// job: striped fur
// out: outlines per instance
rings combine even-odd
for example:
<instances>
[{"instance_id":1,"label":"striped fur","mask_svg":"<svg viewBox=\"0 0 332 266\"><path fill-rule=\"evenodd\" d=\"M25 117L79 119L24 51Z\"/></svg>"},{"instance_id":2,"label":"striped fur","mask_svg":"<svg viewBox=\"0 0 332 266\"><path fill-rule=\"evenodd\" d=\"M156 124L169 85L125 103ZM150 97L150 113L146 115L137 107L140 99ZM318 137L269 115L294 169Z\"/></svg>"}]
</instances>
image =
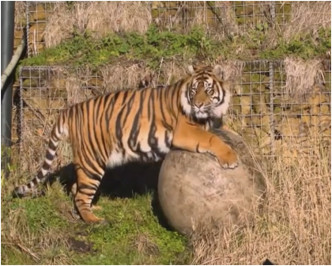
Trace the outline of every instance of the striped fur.
<instances>
[{"instance_id":1,"label":"striped fur","mask_svg":"<svg viewBox=\"0 0 332 266\"><path fill-rule=\"evenodd\" d=\"M220 118L227 111L230 99L230 93L214 73L217 68L204 67L193 70L192 74L172 85L163 89L147 88L140 90L133 90L119 91L95 98L75 105L60 114L51 134L45 160L37 176L26 185L18 186L14 191L17 196L24 196L34 191L37 185L46 181L59 141L68 138L73 150L73 161L77 176L77 189L74 196L75 204L83 220L87 222L97 222L101 220L91 212L91 203L102 179L106 168L124 164L130 161L159 161L173 147L181 148L190 151L203 153L208 152L216 156L223 167L232 168L237 167L237 156L233 150L218 137L207 130L209 127L211 118Z\"/></svg>"}]
</instances>

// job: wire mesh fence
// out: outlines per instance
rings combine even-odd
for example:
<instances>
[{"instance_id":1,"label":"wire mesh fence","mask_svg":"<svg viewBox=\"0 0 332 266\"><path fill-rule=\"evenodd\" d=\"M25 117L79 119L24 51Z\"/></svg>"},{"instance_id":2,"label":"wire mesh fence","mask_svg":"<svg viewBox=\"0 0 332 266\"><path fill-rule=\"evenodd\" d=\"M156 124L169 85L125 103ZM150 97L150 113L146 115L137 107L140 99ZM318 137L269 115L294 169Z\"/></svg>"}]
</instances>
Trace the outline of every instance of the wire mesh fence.
<instances>
[{"instance_id":1,"label":"wire mesh fence","mask_svg":"<svg viewBox=\"0 0 332 266\"><path fill-rule=\"evenodd\" d=\"M286 85L287 75L283 61L275 61L260 60L256 61L238 62L241 70L234 81L232 102L230 107L229 114L225 117L226 125L244 137L257 154L264 156L274 156L281 153L286 157L293 158L300 152L309 156L314 156L311 152L316 144L309 140L316 134L320 136L325 146L330 147L331 125L331 112L330 105L331 93L330 62L326 62L324 71L322 72L324 79L310 90L302 93L288 91ZM109 91L104 84L102 75L89 73L84 69L68 69L61 67L45 67L22 67L20 73L18 130L21 159L21 169L32 171L38 166L28 162L38 162L43 158L45 149L50 131L59 111L76 103ZM70 157L70 151L68 147L66 152L60 152L59 164L66 163Z\"/></svg>"},{"instance_id":2,"label":"wire mesh fence","mask_svg":"<svg viewBox=\"0 0 332 266\"><path fill-rule=\"evenodd\" d=\"M94 81L98 80L99 77L95 75L87 76L79 69L74 70L75 75L72 75L70 71L66 71L64 67L56 67L41 66L37 67L21 67L19 75L19 97L18 124L17 129L20 157L20 168L29 171L35 172L37 165L32 162L40 162L40 158L43 158L46 145L48 141L49 134L55 122L60 111L76 103L83 101L96 95ZM70 160L71 150L65 145L61 145L60 149L65 149L65 152L59 152L58 164L64 164Z\"/></svg>"},{"instance_id":3,"label":"wire mesh fence","mask_svg":"<svg viewBox=\"0 0 332 266\"><path fill-rule=\"evenodd\" d=\"M226 35L231 35L238 34L244 31L257 26L263 27L274 26L282 27L290 19L291 9L291 2L286 2L274 1L270 2L258 1L233 1L208 1L186 2L156 2L152 4L152 13L158 25L164 28L171 29L178 26L184 30L190 29L192 24L203 25L207 28L209 33L222 33Z\"/></svg>"},{"instance_id":4,"label":"wire mesh fence","mask_svg":"<svg viewBox=\"0 0 332 266\"><path fill-rule=\"evenodd\" d=\"M44 49L46 45L44 37L49 14L53 12L54 3L50 2L26 2L26 19L27 41L28 47L27 52L29 57L37 54Z\"/></svg>"},{"instance_id":5,"label":"wire mesh fence","mask_svg":"<svg viewBox=\"0 0 332 266\"><path fill-rule=\"evenodd\" d=\"M181 25L182 29L187 30L193 24L206 26L210 33L220 33L220 30L226 34L237 34L247 32L254 27L263 28L273 27L282 31L292 19L298 21L297 10L302 9L301 11L309 9L312 15L318 14L322 17L327 19L330 15L330 10L325 8L315 9L317 2L307 1L308 2L272 1L200 1L190 2L169 1L165 2L156 2L152 3L152 14L158 24L166 28L170 29L177 25ZM320 23L318 20L311 23Z\"/></svg>"},{"instance_id":6,"label":"wire mesh fence","mask_svg":"<svg viewBox=\"0 0 332 266\"><path fill-rule=\"evenodd\" d=\"M323 71L323 78L308 90L302 92L300 88L292 90L287 89L287 80L290 74L285 71L285 65L284 61L276 61L258 60L245 63L241 76L238 80L233 97L229 115L229 123L234 130L244 136L248 143L250 143L257 153L266 156L274 156L281 153L284 157L293 157L300 151L302 155L311 153L315 144L309 139L319 135L324 143L330 145L330 121L331 79L330 62L325 60L325 68Z\"/></svg>"},{"instance_id":7,"label":"wire mesh fence","mask_svg":"<svg viewBox=\"0 0 332 266\"><path fill-rule=\"evenodd\" d=\"M268 32L271 28L287 36L297 32L312 28L315 25L330 25L331 12L330 7L320 3L309 1L296 2L278 1L162 1L144 2L148 9L147 13L153 18L148 23L154 22L161 30L167 30L187 32L196 26L203 28L206 33L211 35L215 38L232 38L239 35L248 34L254 28L262 33ZM36 2L28 1L26 4L26 18L28 45L28 55L32 56L37 54L45 48L53 45L55 36L50 36L47 41L46 35L50 33L45 29L49 26L54 28L59 23L59 15L67 9L74 9L75 3L69 2L60 4L55 2ZM67 25L67 28L74 29L79 29L84 32L88 28L91 18L83 17L84 12L84 7L80 7L69 24L73 23L76 25ZM105 32L115 32L117 27L113 28L109 24ZM111 10L120 7L114 2L109 2ZM114 24L120 23L121 18L119 18ZM58 15L52 16L56 9ZM69 29L61 29L65 32ZM92 16L98 16L98 13Z\"/></svg>"}]
</instances>

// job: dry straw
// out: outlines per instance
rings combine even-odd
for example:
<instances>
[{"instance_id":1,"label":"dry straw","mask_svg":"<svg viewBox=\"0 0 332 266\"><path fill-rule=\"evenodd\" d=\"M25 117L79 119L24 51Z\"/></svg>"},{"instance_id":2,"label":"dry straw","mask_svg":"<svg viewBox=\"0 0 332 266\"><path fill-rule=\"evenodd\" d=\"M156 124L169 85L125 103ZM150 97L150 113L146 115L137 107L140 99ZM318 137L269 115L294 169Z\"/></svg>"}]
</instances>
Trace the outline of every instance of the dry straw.
<instances>
[{"instance_id":1,"label":"dry straw","mask_svg":"<svg viewBox=\"0 0 332 266\"><path fill-rule=\"evenodd\" d=\"M221 66L223 75L222 74L222 79L226 81L233 81L238 80L241 76L243 71L244 65L245 67L245 62L236 60L224 60L218 59L215 63Z\"/></svg>"},{"instance_id":2,"label":"dry straw","mask_svg":"<svg viewBox=\"0 0 332 266\"><path fill-rule=\"evenodd\" d=\"M14 16L15 24L16 27L23 27L26 23L26 5L27 5L25 1L18 1L16 2L15 3L15 12Z\"/></svg>"},{"instance_id":3,"label":"dry straw","mask_svg":"<svg viewBox=\"0 0 332 266\"><path fill-rule=\"evenodd\" d=\"M331 23L331 5L330 1L324 1L316 2L318 1L307 2L300 1L296 2L292 2L292 7L291 18L290 22L286 24L283 31L283 35L286 40L290 40L294 36L301 33L313 34L314 38L318 34L318 30L323 27L324 28L330 27Z\"/></svg>"},{"instance_id":4,"label":"dry straw","mask_svg":"<svg viewBox=\"0 0 332 266\"><path fill-rule=\"evenodd\" d=\"M144 76L148 74L148 69L138 63L127 64L123 63L118 63L120 64L108 65L104 66L100 71L103 82L103 86L107 92L112 92L124 89L133 88L138 88L139 82Z\"/></svg>"},{"instance_id":5,"label":"dry straw","mask_svg":"<svg viewBox=\"0 0 332 266\"><path fill-rule=\"evenodd\" d=\"M180 64L175 61L177 60L169 60L165 61L162 59L156 71L150 70L143 62L137 63L124 63L124 62L112 65L107 65L100 69L101 77L103 81L103 86L107 92L111 92L123 89L134 88L138 88L141 81L148 77L149 77L149 82L148 86L167 85L172 84L181 78L186 75L186 69Z\"/></svg>"},{"instance_id":6,"label":"dry straw","mask_svg":"<svg viewBox=\"0 0 332 266\"><path fill-rule=\"evenodd\" d=\"M278 155L273 159L267 160L267 193L261 212L257 212L254 224L239 228L235 227L229 230L223 230L222 226L216 230L198 229L192 239L192 244L194 252L193 264L249 264L261 264L267 258L277 264L331 264L331 200L330 145L324 148L319 135L312 135L311 138L314 156L309 157L299 154L297 158L293 158L292 164L285 166L283 155ZM290 144L288 149L296 149L297 147Z\"/></svg>"},{"instance_id":7,"label":"dry straw","mask_svg":"<svg viewBox=\"0 0 332 266\"><path fill-rule=\"evenodd\" d=\"M99 38L113 32L135 32L144 33L147 29L152 20L149 5L143 2L107 2L74 2L70 5L64 2L54 4L54 11L49 17L45 32L45 41L46 47L56 46L64 40L72 37L76 33L84 34L86 32L90 32L94 38Z\"/></svg>"},{"instance_id":8,"label":"dry straw","mask_svg":"<svg viewBox=\"0 0 332 266\"><path fill-rule=\"evenodd\" d=\"M320 84L324 82L324 78L323 67L321 60L314 59L305 61L301 59L295 58L286 58L284 61L285 70L286 74L286 83L285 87L287 92L294 95L305 95L312 92L313 85Z\"/></svg>"},{"instance_id":9,"label":"dry straw","mask_svg":"<svg viewBox=\"0 0 332 266\"><path fill-rule=\"evenodd\" d=\"M163 2L160 1L152 3L152 11L157 14L154 18L154 22L159 26L171 30L175 29L186 32L190 31L194 27L198 26L203 27L206 31L211 33L213 32L216 38L222 39L226 36L234 35L238 30L233 4L227 1L221 2L211 3L204 1L181 1Z\"/></svg>"}]
</instances>

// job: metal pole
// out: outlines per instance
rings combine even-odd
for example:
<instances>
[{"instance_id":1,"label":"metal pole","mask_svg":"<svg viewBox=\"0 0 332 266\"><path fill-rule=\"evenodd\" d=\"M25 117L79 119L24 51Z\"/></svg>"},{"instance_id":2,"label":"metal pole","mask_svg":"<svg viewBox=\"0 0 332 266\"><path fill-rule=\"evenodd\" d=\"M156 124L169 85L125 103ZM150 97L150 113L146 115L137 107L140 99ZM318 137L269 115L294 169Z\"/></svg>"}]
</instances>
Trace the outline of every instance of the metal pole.
<instances>
[{"instance_id":1,"label":"metal pole","mask_svg":"<svg viewBox=\"0 0 332 266\"><path fill-rule=\"evenodd\" d=\"M13 54L14 38L14 6L15 2L6 1L2 1L1 4L1 74L5 70L11 59ZM10 78L6 81L1 92L1 143L2 147L10 147L11 143L11 122L12 100L12 96L13 74L11 74ZM3 170L8 168L6 166L9 161L9 155L6 150L2 155Z\"/></svg>"}]
</instances>

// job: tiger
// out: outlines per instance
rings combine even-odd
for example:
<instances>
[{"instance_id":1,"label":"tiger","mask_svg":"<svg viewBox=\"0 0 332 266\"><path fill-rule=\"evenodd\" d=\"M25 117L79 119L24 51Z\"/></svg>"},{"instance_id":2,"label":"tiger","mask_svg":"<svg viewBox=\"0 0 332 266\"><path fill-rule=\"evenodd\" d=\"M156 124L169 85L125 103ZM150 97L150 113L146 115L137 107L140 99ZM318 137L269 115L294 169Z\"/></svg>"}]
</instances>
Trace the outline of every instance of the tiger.
<instances>
[{"instance_id":1,"label":"tiger","mask_svg":"<svg viewBox=\"0 0 332 266\"><path fill-rule=\"evenodd\" d=\"M228 168L232 169L238 167L238 157L235 151L215 134L209 131L211 118L219 118L226 114L230 102L231 94L218 77L220 66L216 66L190 67L188 75L164 89L149 87L142 89L121 90L96 97L72 106L60 113L51 132L45 158L41 167L36 176L28 183L15 188L13 194L19 197L23 197L35 192L40 184L44 184L48 179L51 166L56 156L56 151L60 141L67 139L71 145L73 153L73 163L76 175L76 189L73 198L75 208L85 223L97 223L105 220L92 213L92 202L98 189L106 169L111 168L135 161L148 162L162 160L169 151L176 148L199 153L209 153L215 156L223 168Z\"/></svg>"}]
</instances>

